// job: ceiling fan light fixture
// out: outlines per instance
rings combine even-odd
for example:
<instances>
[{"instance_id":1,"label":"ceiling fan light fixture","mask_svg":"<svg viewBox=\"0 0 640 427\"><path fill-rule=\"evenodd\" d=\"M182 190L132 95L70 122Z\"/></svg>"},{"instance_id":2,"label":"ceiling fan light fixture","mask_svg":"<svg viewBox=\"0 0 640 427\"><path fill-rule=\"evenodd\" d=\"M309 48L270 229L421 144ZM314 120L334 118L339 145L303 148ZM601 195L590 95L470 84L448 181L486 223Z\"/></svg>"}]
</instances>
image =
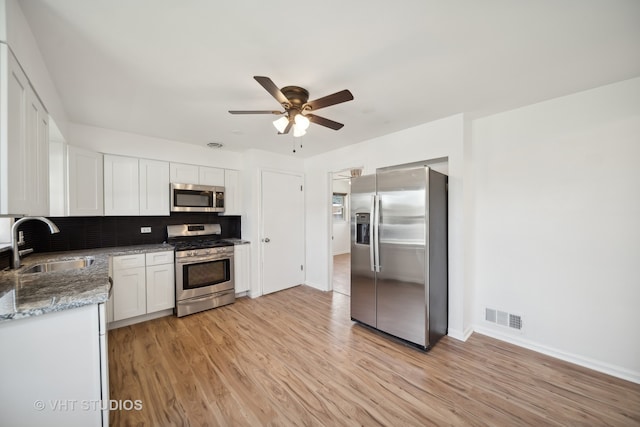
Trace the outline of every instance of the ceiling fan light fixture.
<instances>
[{"instance_id":1,"label":"ceiling fan light fixture","mask_svg":"<svg viewBox=\"0 0 640 427\"><path fill-rule=\"evenodd\" d=\"M283 133L287 126L289 122L289 120L287 117L283 116L273 122L274 127L278 130L279 133Z\"/></svg>"},{"instance_id":2,"label":"ceiling fan light fixture","mask_svg":"<svg viewBox=\"0 0 640 427\"><path fill-rule=\"evenodd\" d=\"M296 137L301 137L305 135L307 130L299 128L298 126L294 126L293 129L293 136Z\"/></svg>"},{"instance_id":3,"label":"ceiling fan light fixture","mask_svg":"<svg viewBox=\"0 0 640 427\"><path fill-rule=\"evenodd\" d=\"M307 130L310 124L310 120L306 117L300 113L295 116L294 121L295 119L295 126L294 130L299 129L303 131Z\"/></svg>"}]
</instances>

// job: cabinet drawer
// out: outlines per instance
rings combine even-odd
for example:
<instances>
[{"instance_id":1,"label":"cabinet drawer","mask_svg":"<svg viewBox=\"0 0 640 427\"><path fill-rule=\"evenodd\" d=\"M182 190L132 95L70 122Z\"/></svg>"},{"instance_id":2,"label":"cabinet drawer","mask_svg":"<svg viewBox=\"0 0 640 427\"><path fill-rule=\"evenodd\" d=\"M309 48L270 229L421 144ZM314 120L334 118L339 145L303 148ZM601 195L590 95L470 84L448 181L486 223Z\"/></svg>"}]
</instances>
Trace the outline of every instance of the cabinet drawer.
<instances>
[{"instance_id":1,"label":"cabinet drawer","mask_svg":"<svg viewBox=\"0 0 640 427\"><path fill-rule=\"evenodd\" d=\"M172 264L174 261L174 251L162 251L164 252L148 253L146 255L146 265L149 266L165 264Z\"/></svg>"},{"instance_id":2,"label":"cabinet drawer","mask_svg":"<svg viewBox=\"0 0 640 427\"><path fill-rule=\"evenodd\" d=\"M114 270L124 269L138 267L145 267L145 254L137 254L133 255L113 256L113 266Z\"/></svg>"}]
</instances>

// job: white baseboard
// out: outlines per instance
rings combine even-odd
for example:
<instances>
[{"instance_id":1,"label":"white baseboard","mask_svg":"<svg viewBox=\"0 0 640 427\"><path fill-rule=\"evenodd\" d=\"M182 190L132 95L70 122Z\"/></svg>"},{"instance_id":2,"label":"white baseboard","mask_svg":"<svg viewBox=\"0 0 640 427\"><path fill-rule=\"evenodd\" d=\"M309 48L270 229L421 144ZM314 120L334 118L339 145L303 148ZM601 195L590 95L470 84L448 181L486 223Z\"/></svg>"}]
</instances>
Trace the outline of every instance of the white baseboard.
<instances>
[{"instance_id":1,"label":"white baseboard","mask_svg":"<svg viewBox=\"0 0 640 427\"><path fill-rule=\"evenodd\" d=\"M318 283L308 282L310 281L305 281L305 285L312 287L321 291L328 291L327 286L316 284Z\"/></svg>"},{"instance_id":2,"label":"white baseboard","mask_svg":"<svg viewBox=\"0 0 640 427\"><path fill-rule=\"evenodd\" d=\"M464 342L470 337L474 330L472 327L470 327L463 331L458 329L453 329L449 328L447 334L449 336L460 341Z\"/></svg>"},{"instance_id":3,"label":"white baseboard","mask_svg":"<svg viewBox=\"0 0 640 427\"><path fill-rule=\"evenodd\" d=\"M635 372L624 368L599 361L575 354L569 353L542 345L528 340L502 333L486 327L476 325L473 329L474 332L484 335L519 346L562 360L581 366L619 378L639 384L640 384L640 372Z\"/></svg>"}]
</instances>

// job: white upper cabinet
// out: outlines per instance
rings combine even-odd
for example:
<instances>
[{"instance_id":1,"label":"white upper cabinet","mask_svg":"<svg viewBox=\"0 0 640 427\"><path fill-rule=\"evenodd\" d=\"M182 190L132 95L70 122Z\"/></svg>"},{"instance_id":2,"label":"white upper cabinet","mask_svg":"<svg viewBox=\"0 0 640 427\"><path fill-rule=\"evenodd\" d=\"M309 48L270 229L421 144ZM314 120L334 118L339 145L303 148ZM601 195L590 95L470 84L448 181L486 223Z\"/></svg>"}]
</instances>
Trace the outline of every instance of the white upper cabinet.
<instances>
[{"instance_id":1,"label":"white upper cabinet","mask_svg":"<svg viewBox=\"0 0 640 427\"><path fill-rule=\"evenodd\" d=\"M174 183L187 184L199 184L199 166L177 163L173 163L173 161L170 165L170 182Z\"/></svg>"},{"instance_id":2,"label":"white upper cabinet","mask_svg":"<svg viewBox=\"0 0 640 427\"><path fill-rule=\"evenodd\" d=\"M103 154L68 145L67 149L68 183L68 216L102 216L104 212L103 205Z\"/></svg>"},{"instance_id":3,"label":"white upper cabinet","mask_svg":"<svg viewBox=\"0 0 640 427\"><path fill-rule=\"evenodd\" d=\"M170 215L170 170L168 162L143 159L139 159L139 192L140 198L139 203L140 215L159 215Z\"/></svg>"},{"instance_id":4,"label":"white upper cabinet","mask_svg":"<svg viewBox=\"0 0 640 427\"><path fill-rule=\"evenodd\" d=\"M41 215L45 216L49 214L49 116L41 102L33 91L29 91L28 94L26 135L31 158L28 162L28 169L25 175L30 176L32 189L30 195L32 206L30 210L30 215Z\"/></svg>"},{"instance_id":5,"label":"white upper cabinet","mask_svg":"<svg viewBox=\"0 0 640 427\"><path fill-rule=\"evenodd\" d=\"M224 186L225 184L225 170L220 168L216 168L200 166L199 169L199 185Z\"/></svg>"},{"instance_id":6,"label":"white upper cabinet","mask_svg":"<svg viewBox=\"0 0 640 427\"><path fill-rule=\"evenodd\" d=\"M17 61L5 44L0 45L0 214L9 215L49 215L48 156L48 115Z\"/></svg>"},{"instance_id":7,"label":"white upper cabinet","mask_svg":"<svg viewBox=\"0 0 640 427\"><path fill-rule=\"evenodd\" d=\"M104 189L105 211L106 216L170 215L169 199L170 195L169 184L169 163L167 162L112 155L104 155Z\"/></svg>"},{"instance_id":8,"label":"white upper cabinet","mask_svg":"<svg viewBox=\"0 0 640 427\"><path fill-rule=\"evenodd\" d=\"M139 167L137 158L108 155L104 154L104 212L105 216L131 216L140 214L139 203Z\"/></svg>"},{"instance_id":9,"label":"white upper cabinet","mask_svg":"<svg viewBox=\"0 0 640 427\"><path fill-rule=\"evenodd\" d=\"M172 163L170 165L170 178L172 183L204 185L219 186L224 186L225 182L225 170L222 168L217 168L178 163Z\"/></svg>"},{"instance_id":10,"label":"white upper cabinet","mask_svg":"<svg viewBox=\"0 0 640 427\"><path fill-rule=\"evenodd\" d=\"M50 213L46 216L61 217L68 215L67 208L68 210L67 202L68 198L67 193L67 178L66 174L67 168L67 145L65 141L52 139L49 143L49 188L50 194L49 199Z\"/></svg>"},{"instance_id":11,"label":"white upper cabinet","mask_svg":"<svg viewBox=\"0 0 640 427\"><path fill-rule=\"evenodd\" d=\"M225 170L224 186L225 188L225 211L222 215L242 215L242 188L240 178L240 171L236 170Z\"/></svg>"}]
</instances>

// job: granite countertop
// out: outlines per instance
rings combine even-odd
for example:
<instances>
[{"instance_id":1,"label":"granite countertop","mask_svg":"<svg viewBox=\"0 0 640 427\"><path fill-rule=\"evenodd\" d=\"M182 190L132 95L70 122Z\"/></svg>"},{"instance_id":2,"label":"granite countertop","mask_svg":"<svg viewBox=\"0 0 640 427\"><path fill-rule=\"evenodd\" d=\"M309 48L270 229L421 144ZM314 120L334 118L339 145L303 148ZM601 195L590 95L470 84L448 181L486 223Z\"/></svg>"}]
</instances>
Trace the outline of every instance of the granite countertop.
<instances>
[{"instance_id":1,"label":"granite countertop","mask_svg":"<svg viewBox=\"0 0 640 427\"><path fill-rule=\"evenodd\" d=\"M29 255L22 259L22 268L0 272L0 323L7 321L94 304L106 302L110 292L109 273L109 256L166 251L173 251L174 247L167 244L146 245L92 249L63 252L53 252ZM71 270L25 274L19 274L33 265L51 261L60 261L82 257L94 257L96 262L85 268Z\"/></svg>"}]
</instances>

